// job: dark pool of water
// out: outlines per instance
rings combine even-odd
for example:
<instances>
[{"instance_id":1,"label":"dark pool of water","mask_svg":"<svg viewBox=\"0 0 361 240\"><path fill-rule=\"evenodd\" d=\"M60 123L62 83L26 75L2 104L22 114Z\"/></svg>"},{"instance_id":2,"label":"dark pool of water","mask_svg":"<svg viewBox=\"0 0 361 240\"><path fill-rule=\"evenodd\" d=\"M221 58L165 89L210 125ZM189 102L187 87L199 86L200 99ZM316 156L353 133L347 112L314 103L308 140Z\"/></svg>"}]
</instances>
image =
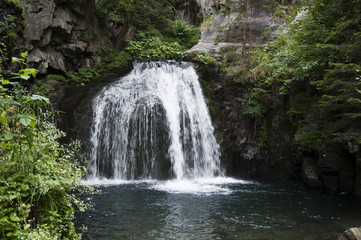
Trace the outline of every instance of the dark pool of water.
<instances>
[{"instance_id":1,"label":"dark pool of water","mask_svg":"<svg viewBox=\"0 0 361 240\"><path fill-rule=\"evenodd\" d=\"M268 240L313 240L334 239L346 229L361 225L361 205L354 199L348 195L324 193L310 190L296 184L263 184L254 182L248 183L230 183L216 186L221 188L206 192L181 192L164 190L156 186L161 182L129 182L118 185L98 186L102 193L93 196L94 208L83 213L77 212L76 217L77 226L85 225L88 229L84 234L82 238L91 240L96 239L160 239L191 239Z\"/></svg>"}]
</instances>

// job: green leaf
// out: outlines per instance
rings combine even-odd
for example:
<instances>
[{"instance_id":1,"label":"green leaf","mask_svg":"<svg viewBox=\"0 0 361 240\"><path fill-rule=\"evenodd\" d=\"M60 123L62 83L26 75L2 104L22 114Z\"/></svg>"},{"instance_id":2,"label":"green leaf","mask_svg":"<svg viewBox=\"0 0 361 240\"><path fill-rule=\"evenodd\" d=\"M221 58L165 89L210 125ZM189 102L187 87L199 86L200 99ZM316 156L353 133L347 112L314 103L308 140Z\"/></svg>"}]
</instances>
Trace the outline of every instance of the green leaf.
<instances>
[{"instance_id":1,"label":"green leaf","mask_svg":"<svg viewBox=\"0 0 361 240\"><path fill-rule=\"evenodd\" d=\"M8 104L21 106L22 105L18 102L10 99L3 99L1 100L0 101L2 101L4 103Z\"/></svg>"},{"instance_id":2,"label":"green leaf","mask_svg":"<svg viewBox=\"0 0 361 240\"><path fill-rule=\"evenodd\" d=\"M7 118L3 116L0 116L0 123L2 123L6 122Z\"/></svg>"},{"instance_id":3,"label":"green leaf","mask_svg":"<svg viewBox=\"0 0 361 240\"><path fill-rule=\"evenodd\" d=\"M8 80L2 80L1 83L2 85L6 85L10 84L10 81Z\"/></svg>"},{"instance_id":4,"label":"green leaf","mask_svg":"<svg viewBox=\"0 0 361 240\"><path fill-rule=\"evenodd\" d=\"M28 57L28 51L24 51L26 52L22 52L21 55L22 58L25 59Z\"/></svg>"},{"instance_id":5,"label":"green leaf","mask_svg":"<svg viewBox=\"0 0 361 240\"><path fill-rule=\"evenodd\" d=\"M1 136L3 136L5 140L11 140L15 137L19 136L19 134L15 133L5 133Z\"/></svg>"},{"instance_id":6,"label":"green leaf","mask_svg":"<svg viewBox=\"0 0 361 240\"><path fill-rule=\"evenodd\" d=\"M17 213L11 213L10 218L11 220L15 222L19 222L20 220L20 218L15 214Z\"/></svg>"},{"instance_id":7,"label":"green leaf","mask_svg":"<svg viewBox=\"0 0 361 240\"><path fill-rule=\"evenodd\" d=\"M20 58L13 57L12 59L12 63L21 62L19 63L23 63L26 61L24 59Z\"/></svg>"},{"instance_id":8,"label":"green leaf","mask_svg":"<svg viewBox=\"0 0 361 240\"><path fill-rule=\"evenodd\" d=\"M19 114L21 115L17 115L19 116L19 120L20 124L21 124L26 127L26 126L30 126L30 127L34 128L36 123L36 117L34 115L28 114Z\"/></svg>"},{"instance_id":9,"label":"green leaf","mask_svg":"<svg viewBox=\"0 0 361 240\"><path fill-rule=\"evenodd\" d=\"M23 134L25 136L28 138L29 138L35 135L35 133L33 129L28 129L24 131ZM33 127L33 125L29 125L33 128L35 128L35 124Z\"/></svg>"},{"instance_id":10,"label":"green leaf","mask_svg":"<svg viewBox=\"0 0 361 240\"><path fill-rule=\"evenodd\" d=\"M28 230L31 226L30 224L26 224L24 227L24 230Z\"/></svg>"},{"instance_id":11,"label":"green leaf","mask_svg":"<svg viewBox=\"0 0 361 240\"><path fill-rule=\"evenodd\" d=\"M43 101L49 104L50 104L50 103L49 99L43 96L39 95L33 95L30 97L29 98L34 101L40 100L38 101Z\"/></svg>"},{"instance_id":12,"label":"green leaf","mask_svg":"<svg viewBox=\"0 0 361 240\"><path fill-rule=\"evenodd\" d=\"M19 74L23 76L25 75L26 76L30 76L30 75L34 77L36 77L36 75L38 71L36 69L32 68L27 68L19 70Z\"/></svg>"}]
</instances>

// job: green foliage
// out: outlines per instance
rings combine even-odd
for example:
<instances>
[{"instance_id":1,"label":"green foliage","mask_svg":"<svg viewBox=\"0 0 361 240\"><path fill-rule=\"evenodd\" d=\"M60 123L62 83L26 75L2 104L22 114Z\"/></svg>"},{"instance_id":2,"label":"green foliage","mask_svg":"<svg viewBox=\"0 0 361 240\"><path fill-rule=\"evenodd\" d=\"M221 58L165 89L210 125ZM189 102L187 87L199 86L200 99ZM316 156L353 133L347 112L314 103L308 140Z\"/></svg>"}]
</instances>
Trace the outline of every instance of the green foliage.
<instances>
[{"instance_id":1,"label":"green foliage","mask_svg":"<svg viewBox=\"0 0 361 240\"><path fill-rule=\"evenodd\" d=\"M137 59L144 60L153 60L168 59L172 59L176 60L180 59L183 53L182 48L180 44L176 42L165 42L161 41L158 37L154 37L141 41L135 42L137 41L131 41L125 49L125 51L129 52L131 55L136 56Z\"/></svg>"},{"instance_id":2,"label":"green foliage","mask_svg":"<svg viewBox=\"0 0 361 240\"><path fill-rule=\"evenodd\" d=\"M6 15L3 22L0 22L0 38L2 39L0 43L0 69L4 69L7 68L8 61L9 59L9 55L13 53L18 51L19 46L21 46L22 36L22 31L21 27L18 26L21 19L22 18L15 16L17 15Z\"/></svg>"},{"instance_id":3,"label":"green foliage","mask_svg":"<svg viewBox=\"0 0 361 240\"><path fill-rule=\"evenodd\" d=\"M175 7L179 1L169 0L162 0L158 1L152 0L143 0L139 1L131 0L99 0L97 4L98 15L107 23L118 24L122 24L123 28L129 28L132 33L132 41L128 41L125 52L141 60L179 59L185 50L190 48L198 42L199 29L193 26L188 25L185 21L175 20Z\"/></svg>"},{"instance_id":4,"label":"green foliage","mask_svg":"<svg viewBox=\"0 0 361 240\"><path fill-rule=\"evenodd\" d=\"M112 47L106 47L100 49L100 54L102 57L102 62L96 66L99 69L107 68L108 70L117 69L121 67L129 65L129 64L132 60L131 56L126 52L124 51L119 52L114 50Z\"/></svg>"},{"instance_id":5,"label":"green foliage","mask_svg":"<svg viewBox=\"0 0 361 240\"><path fill-rule=\"evenodd\" d=\"M13 77L14 75L13 79L19 79L21 83L22 80L28 80L32 77L35 78L37 73L37 70L33 68L26 68L26 60L28 56L28 51L21 53L21 58L12 58L12 63L18 63L20 67L20 69L18 73L12 73Z\"/></svg>"},{"instance_id":6,"label":"green foliage","mask_svg":"<svg viewBox=\"0 0 361 240\"><path fill-rule=\"evenodd\" d=\"M250 99L246 101L245 102L245 108L243 114L248 115L254 118L258 118L262 116L264 113L264 108L259 102L254 99ZM243 102L244 102L244 100L238 99L236 100Z\"/></svg>"},{"instance_id":7,"label":"green foliage","mask_svg":"<svg viewBox=\"0 0 361 240\"><path fill-rule=\"evenodd\" d=\"M42 96L47 96L47 97L52 93L55 91L54 87L53 87L46 83L42 81L36 81L36 86L35 93Z\"/></svg>"},{"instance_id":8,"label":"green foliage","mask_svg":"<svg viewBox=\"0 0 361 240\"><path fill-rule=\"evenodd\" d=\"M65 83L67 81L65 77L61 75L51 74L52 75L48 75L47 78L48 79L52 79L60 82L64 82Z\"/></svg>"},{"instance_id":9,"label":"green foliage","mask_svg":"<svg viewBox=\"0 0 361 240\"><path fill-rule=\"evenodd\" d=\"M82 68L77 71L78 72L72 71L65 72L66 78L67 76L65 84L78 85L78 86L81 85L82 86L89 82L92 79L99 76L99 74L96 68Z\"/></svg>"},{"instance_id":10,"label":"green foliage","mask_svg":"<svg viewBox=\"0 0 361 240\"><path fill-rule=\"evenodd\" d=\"M4 0L6 4L7 3L10 7L11 6L18 8L22 10L23 8L23 6L21 0Z\"/></svg>"},{"instance_id":11,"label":"green foliage","mask_svg":"<svg viewBox=\"0 0 361 240\"><path fill-rule=\"evenodd\" d=\"M170 20L174 14L174 6L176 1L166 0L102 0L97 1L97 12L100 18L105 22L119 22L124 21L131 24L137 29L145 29L154 28L154 26L160 26L165 24L169 18Z\"/></svg>"},{"instance_id":12,"label":"green foliage","mask_svg":"<svg viewBox=\"0 0 361 240\"><path fill-rule=\"evenodd\" d=\"M85 204L77 199L71 191L85 189L80 180L84 173L83 162L77 159L76 153L80 146L79 142L74 142L69 145L60 145L57 140L65 134L55 127L54 114L50 111L49 100L41 95L28 95L18 82L12 82L1 77L0 94L0 239L79 239L80 235L76 233L73 222L74 206L84 209ZM20 79L26 79L28 75L37 72L33 69L23 68L28 70L14 74ZM24 58L15 60L22 65ZM11 86L10 90L4 86Z\"/></svg>"},{"instance_id":13,"label":"green foliage","mask_svg":"<svg viewBox=\"0 0 361 240\"><path fill-rule=\"evenodd\" d=\"M137 41L130 41L125 49L125 51L134 56L138 59L143 60L148 60L171 59L177 60L180 59L184 52L190 48L198 42L198 38L199 29L193 26L188 25L187 23L183 21L177 20L170 25L170 27L166 28L161 32L154 31L150 33L143 31L138 32L137 37L141 40Z\"/></svg>"},{"instance_id":14,"label":"green foliage","mask_svg":"<svg viewBox=\"0 0 361 240\"><path fill-rule=\"evenodd\" d=\"M361 0L314 0L303 17L293 23L287 33L281 34L276 40L257 52L257 62L253 72L258 81L251 90L250 95L258 102L267 107L267 111L274 111L279 104L266 104L269 100L278 101L284 105L288 105L289 109L288 116L293 124L293 128L296 134L295 143L318 147L324 143L337 141L343 143L348 141L361 142L361 137L348 129L354 128L358 129L361 118L361 90L360 82L361 76L360 55L361 43Z\"/></svg>"},{"instance_id":15,"label":"green foliage","mask_svg":"<svg viewBox=\"0 0 361 240\"><path fill-rule=\"evenodd\" d=\"M217 61L211 56L206 52L200 52L202 53L198 53L196 57L193 58L194 61L205 65L216 65L217 63Z\"/></svg>"},{"instance_id":16,"label":"green foliage","mask_svg":"<svg viewBox=\"0 0 361 240\"><path fill-rule=\"evenodd\" d=\"M83 41L84 42L89 43L95 40L97 37L99 33L95 30L94 29L91 33L87 32L86 33L82 33L82 34L78 39L79 41Z\"/></svg>"},{"instance_id":17,"label":"green foliage","mask_svg":"<svg viewBox=\"0 0 361 240\"><path fill-rule=\"evenodd\" d=\"M165 37L164 41L167 42L175 42L179 43L182 47L184 51L189 49L198 43L199 37L199 28L193 26L188 24L187 22L179 20L173 21L169 28L167 28L162 32Z\"/></svg>"}]
</instances>

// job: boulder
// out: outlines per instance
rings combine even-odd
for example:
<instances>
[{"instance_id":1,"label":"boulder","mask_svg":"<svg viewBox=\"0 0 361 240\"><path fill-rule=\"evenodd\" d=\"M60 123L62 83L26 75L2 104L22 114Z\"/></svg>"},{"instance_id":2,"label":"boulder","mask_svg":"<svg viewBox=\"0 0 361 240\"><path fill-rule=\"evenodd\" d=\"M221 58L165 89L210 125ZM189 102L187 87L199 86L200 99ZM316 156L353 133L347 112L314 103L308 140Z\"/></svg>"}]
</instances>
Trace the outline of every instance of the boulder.
<instances>
[{"instance_id":1,"label":"boulder","mask_svg":"<svg viewBox=\"0 0 361 240\"><path fill-rule=\"evenodd\" d=\"M339 240L361 240L361 227L356 227L358 228L352 228L347 230L341 235L336 239Z\"/></svg>"}]
</instances>

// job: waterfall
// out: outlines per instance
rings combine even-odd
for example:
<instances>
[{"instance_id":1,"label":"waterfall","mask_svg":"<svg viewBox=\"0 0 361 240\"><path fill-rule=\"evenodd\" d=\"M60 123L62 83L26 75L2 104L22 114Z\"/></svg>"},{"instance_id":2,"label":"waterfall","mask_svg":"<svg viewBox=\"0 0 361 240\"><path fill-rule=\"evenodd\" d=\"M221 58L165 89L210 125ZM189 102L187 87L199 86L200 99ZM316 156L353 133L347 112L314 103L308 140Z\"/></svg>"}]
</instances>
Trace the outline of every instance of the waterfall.
<instances>
[{"instance_id":1,"label":"waterfall","mask_svg":"<svg viewBox=\"0 0 361 240\"><path fill-rule=\"evenodd\" d=\"M223 175L220 165L220 154L219 147L213 134L214 130L197 75L192 65L187 63L146 62L148 63L135 63L134 69L130 74L107 86L93 99L93 122L91 138L92 146L88 175L89 179L101 178L134 180L139 179L185 179L210 178Z\"/></svg>"}]
</instances>

